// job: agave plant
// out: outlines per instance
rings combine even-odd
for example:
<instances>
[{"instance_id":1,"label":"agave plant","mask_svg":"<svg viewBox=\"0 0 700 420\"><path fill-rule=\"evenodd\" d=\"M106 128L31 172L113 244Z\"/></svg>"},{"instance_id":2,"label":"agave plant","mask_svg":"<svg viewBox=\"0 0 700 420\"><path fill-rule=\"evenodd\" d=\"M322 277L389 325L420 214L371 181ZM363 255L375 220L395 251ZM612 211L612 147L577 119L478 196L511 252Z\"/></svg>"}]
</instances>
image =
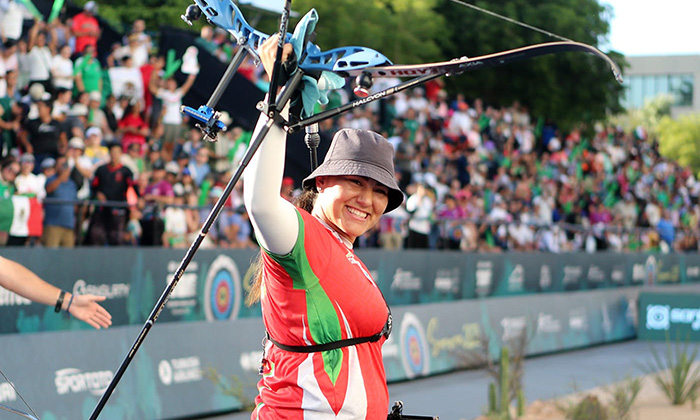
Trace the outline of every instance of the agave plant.
<instances>
[{"instance_id":1,"label":"agave plant","mask_svg":"<svg viewBox=\"0 0 700 420\"><path fill-rule=\"evenodd\" d=\"M654 381L669 399L673 405L682 405L690 400L694 406L700 392L700 364L693 366L698 352L697 346L691 351L688 341L682 342L677 339L673 347L670 340L666 340L666 357L662 358L654 347L650 347L654 359L646 365L646 371L652 375Z\"/></svg>"}]
</instances>

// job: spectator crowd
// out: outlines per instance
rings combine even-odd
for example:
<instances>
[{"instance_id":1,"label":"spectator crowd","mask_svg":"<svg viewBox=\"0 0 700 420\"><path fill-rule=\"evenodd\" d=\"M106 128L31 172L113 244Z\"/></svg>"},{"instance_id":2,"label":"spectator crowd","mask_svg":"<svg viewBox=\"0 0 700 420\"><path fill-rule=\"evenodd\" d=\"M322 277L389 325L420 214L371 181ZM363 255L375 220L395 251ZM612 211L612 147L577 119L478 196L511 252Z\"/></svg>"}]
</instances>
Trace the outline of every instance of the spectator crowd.
<instances>
[{"instance_id":1,"label":"spectator crowd","mask_svg":"<svg viewBox=\"0 0 700 420\"><path fill-rule=\"evenodd\" d=\"M156 55L143 21L134 22L130 32L107 52L96 49L101 32L96 3L90 0L77 15L48 22L28 19L20 1L0 1L0 33L3 42L0 65L0 244L18 246L130 245L188 247L229 179L251 136L237 126L219 135L218 143L203 142L202 135L179 111L183 98L199 76L195 54L186 53L181 70L188 77L179 86L164 59ZM560 133L552 121L534 121L524 105L496 106L460 94L450 98L439 79L322 123L321 129L331 133L341 126L379 131L394 145L396 174L407 199L400 208L382 217L377 227L358 239L357 247L448 249L476 252L527 251L565 252L586 250L697 252L700 184L691 170L661 156L655 143L640 129L631 133L612 126L598 125L587 138L582 130ZM251 248L256 246L237 185L202 246L207 247ZM196 46L228 62L236 47L226 32L204 25ZM238 71L264 89L267 81L252 61L245 61ZM335 107L352 99L351 88L330 92L328 107ZM299 191L293 179L285 177L281 193L291 200ZM397 84L400 80L382 79L375 82L375 91ZM231 121L224 112L224 124Z\"/></svg>"}]
</instances>

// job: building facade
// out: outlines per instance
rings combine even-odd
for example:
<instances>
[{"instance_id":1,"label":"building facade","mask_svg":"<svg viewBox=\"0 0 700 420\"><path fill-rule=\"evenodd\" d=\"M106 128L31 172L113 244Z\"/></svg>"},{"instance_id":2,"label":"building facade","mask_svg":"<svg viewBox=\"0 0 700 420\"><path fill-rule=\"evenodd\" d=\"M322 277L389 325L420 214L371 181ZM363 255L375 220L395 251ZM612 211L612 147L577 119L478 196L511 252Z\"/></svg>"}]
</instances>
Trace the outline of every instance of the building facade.
<instances>
[{"instance_id":1,"label":"building facade","mask_svg":"<svg viewBox=\"0 0 700 420\"><path fill-rule=\"evenodd\" d=\"M623 105L628 109L636 109L642 107L645 102L663 94L673 96L672 117L688 113L700 113L700 63L700 55L679 55L677 56L637 56L625 57L631 67L626 69L624 74L626 90Z\"/></svg>"}]
</instances>

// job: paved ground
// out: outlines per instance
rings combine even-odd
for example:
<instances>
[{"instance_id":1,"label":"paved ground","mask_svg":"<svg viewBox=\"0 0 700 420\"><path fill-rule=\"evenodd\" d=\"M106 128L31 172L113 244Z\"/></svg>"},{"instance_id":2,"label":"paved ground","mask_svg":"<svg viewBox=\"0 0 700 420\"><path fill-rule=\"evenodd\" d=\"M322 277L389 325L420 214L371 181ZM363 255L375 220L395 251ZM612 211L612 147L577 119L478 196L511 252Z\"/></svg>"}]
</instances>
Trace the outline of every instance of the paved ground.
<instances>
[{"instance_id":1,"label":"paved ground","mask_svg":"<svg viewBox=\"0 0 700 420\"><path fill-rule=\"evenodd\" d=\"M638 376L644 373L639 366L651 359L650 343L635 340L621 343L590 348L577 351L534 358L526 360L524 370L524 387L526 398L529 402L539 399L546 400L566 395L578 390L583 390L622 380L627 376ZM487 387L491 380L484 370L471 370L389 385L390 401L403 400L405 414L439 416L441 420L473 419L483 413L487 400ZM210 420L240 420L249 419L249 413L234 413L206 418ZM654 346L663 351L663 343L655 343Z\"/></svg>"}]
</instances>

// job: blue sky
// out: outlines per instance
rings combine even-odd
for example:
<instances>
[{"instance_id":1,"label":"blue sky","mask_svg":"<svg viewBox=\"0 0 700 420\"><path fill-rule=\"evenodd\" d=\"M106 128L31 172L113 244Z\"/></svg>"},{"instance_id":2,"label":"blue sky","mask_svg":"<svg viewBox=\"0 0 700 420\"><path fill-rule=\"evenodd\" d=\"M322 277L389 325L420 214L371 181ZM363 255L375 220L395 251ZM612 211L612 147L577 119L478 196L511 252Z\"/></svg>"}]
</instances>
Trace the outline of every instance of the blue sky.
<instances>
[{"instance_id":1,"label":"blue sky","mask_svg":"<svg viewBox=\"0 0 700 420\"><path fill-rule=\"evenodd\" d=\"M601 4L608 4L612 6L615 17L611 21L611 29L610 42L612 48L628 56L651 55L700 54L700 0L599 0ZM602 49L607 50L607 46L601 45Z\"/></svg>"}]
</instances>

